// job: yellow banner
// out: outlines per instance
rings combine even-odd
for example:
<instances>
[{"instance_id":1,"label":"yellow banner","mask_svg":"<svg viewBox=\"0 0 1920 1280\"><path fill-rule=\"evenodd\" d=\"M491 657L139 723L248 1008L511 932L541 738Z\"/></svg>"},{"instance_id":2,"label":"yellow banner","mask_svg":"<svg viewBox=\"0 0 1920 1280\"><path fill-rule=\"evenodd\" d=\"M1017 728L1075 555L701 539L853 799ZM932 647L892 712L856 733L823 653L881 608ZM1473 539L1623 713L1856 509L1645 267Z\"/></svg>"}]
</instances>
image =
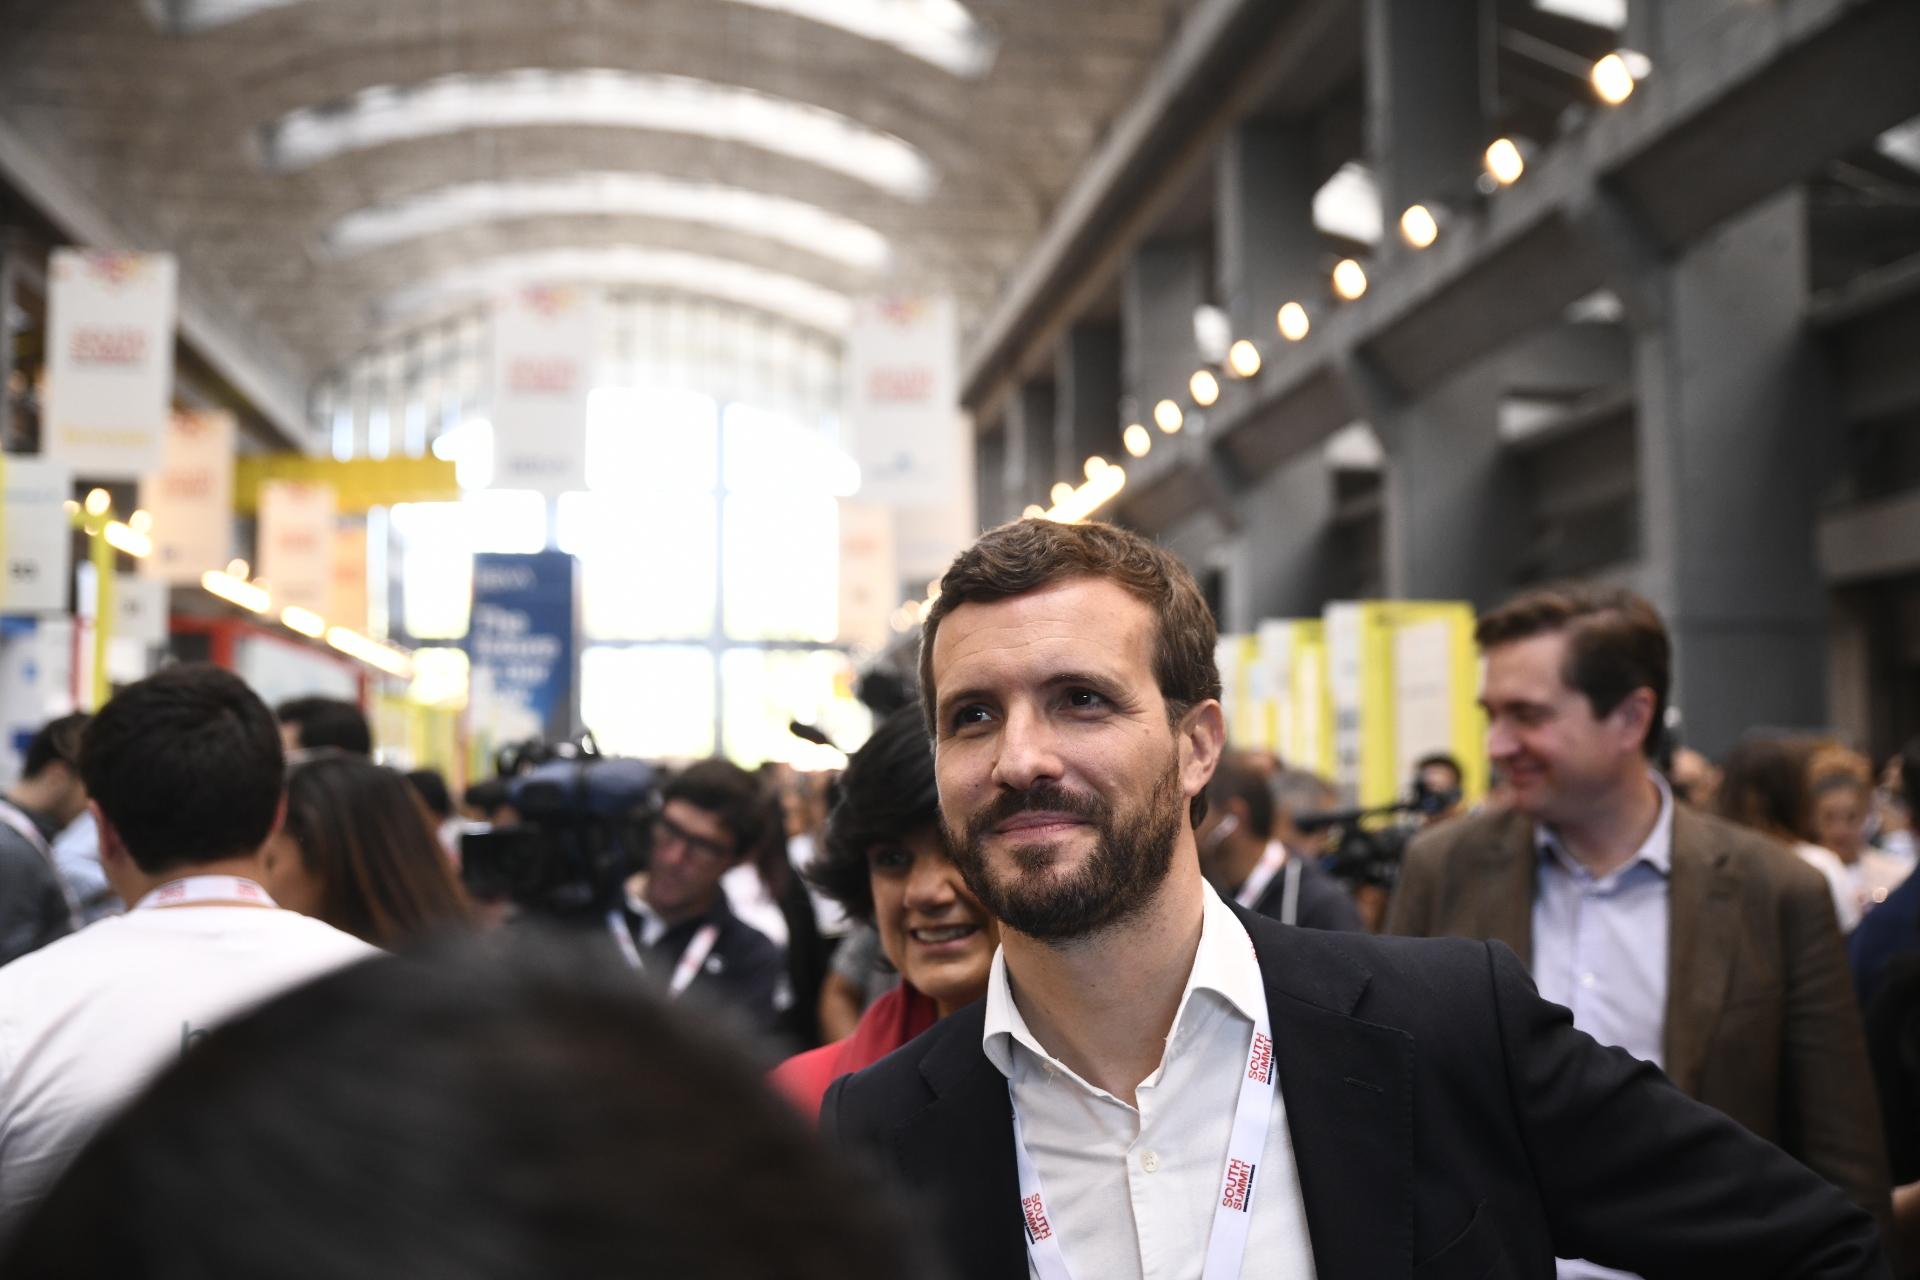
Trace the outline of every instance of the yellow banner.
<instances>
[{"instance_id":1,"label":"yellow banner","mask_svg":"<svg viewBox=\"0 0 1920 1280\"><path fill-rule=\"evenodd\" d=\"M431 457L339 460L294 454L244 455L235 462L234 506L237 512L248 515L257 512L260 486L266 481L281 480L331 487L336 495L337 511L342 514L363 513L372 507L401 503L454 501L460 497L454 462Z\"/></svg>"}]
</instances>

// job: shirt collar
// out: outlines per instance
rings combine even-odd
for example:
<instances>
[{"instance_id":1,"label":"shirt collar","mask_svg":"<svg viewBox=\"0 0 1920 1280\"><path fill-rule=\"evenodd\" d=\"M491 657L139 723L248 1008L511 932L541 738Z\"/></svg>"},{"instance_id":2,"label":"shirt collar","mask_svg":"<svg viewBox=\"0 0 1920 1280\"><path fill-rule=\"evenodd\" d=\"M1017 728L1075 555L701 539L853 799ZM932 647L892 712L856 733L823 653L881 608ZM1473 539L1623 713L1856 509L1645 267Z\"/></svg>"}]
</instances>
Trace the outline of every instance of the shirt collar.
<instances>
[{"instance_id":1,"label":"shirt collar","mask_svg":"<svg viewBox=\"0 0 1920 1280\"><path fill-rule=\"evenodd\" d=\"M1633 857L1622 868L1643 862L1651 866L1663 876L1671 876L1672 833L1674 818L1674 802L1670 786L1658 770L1649 768L1648 773L1660 796L1660 808L1654 826ZM1536 823L1534 832L1535 848L1541 858L1551 857L1573 866L1571 857L1555 832L1544 823Z\"/></svg>"},{"instance_id":2,"label":"shirt collar","mask_svg":"<svg viewBox=\"0 0 1920 1280\"><path fill-rule=\"evenodd\" d=\"M1207 992L1252 1023L1265 1002L1264 981L1247 930L1213 888L1203 883L1203 921L1199 946L1168 1036L1169 1052L1178 1039L1197 992ZM1016 1042L1043 1061L1056 1061L1032 1033L1013 998L1003 948L996 950L990 971L982 1039L983 1053L1003 1075L1012 1078L1014 1068L1013 1046Z\"/></svg>"}]
</instances>

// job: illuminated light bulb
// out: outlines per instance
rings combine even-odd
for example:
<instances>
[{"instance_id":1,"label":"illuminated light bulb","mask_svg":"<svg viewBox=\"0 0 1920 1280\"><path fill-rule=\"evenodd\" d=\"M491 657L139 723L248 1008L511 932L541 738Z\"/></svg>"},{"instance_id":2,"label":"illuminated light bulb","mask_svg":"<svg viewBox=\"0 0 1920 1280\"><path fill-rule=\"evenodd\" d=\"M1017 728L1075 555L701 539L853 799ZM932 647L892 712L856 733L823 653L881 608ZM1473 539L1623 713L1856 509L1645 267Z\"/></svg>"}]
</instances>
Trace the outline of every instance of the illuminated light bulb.
<instances>
[{"instance_id":1,"label":"illuminated light bulb","mask_svg":"<svg viewBox=\"0 0 1920 1280\"><path fill-rule=\"evenodd\" d=\"M1594 90L1603 102L1616 106L1626 101L1634 91L1636 78L1623 52L1613 52L1605 55L1594 63L1590 76Z\"/></svg>"},{"instance_id":2,"label":"illuminated light bulb","mask_svg":"<svg viewBox=\"0 0 1920 1280\"><path fill-rule=\"evenodd\" d=\"M1189 388L1193 399L1201 407L1210 407L1217 401L1220 393L1220 385L1213 373L1208 370L1203 369L1195 372L1190 379Z\"/></svg>"},{"instance_id":3,"label":"illuminated light bulb","mask_svg":"<svg viewBox=\"0 0 1920 1280\"><path fill-rule=\"evenodd\" d=\"M1074 493L1074 487L1063 481L1055 484L1051 489L1049 495L1053 503L1057 506L1067 503L1072 497Z\"/></svg>"},{"instance_id":4,"label":"illuminated light bulb","mask_svg":"<svg viewBox=\"0 0 1920 1280\"><path fill-rule=\"evenodd\" d=\"M1502 186L1510 185L1519 179L1525 171L1525 161L1517 145L1510 138L1500 137L1490 144L1484 154L1484 162L1487 173Z\"/></svg>"},{"instance_id":5,"label":"illuminated light bulb","mask_svg":"<svg viewBox=\"0 0 1920 1280\"><path fill-rule=\"evenodd\" d=\"M1042 518L1045 514L1045 509L1037 504L1030 504L1023 509L1023 518Z\"/></svg>"},{"instance_id":6,"label":"illuminated light bulb","mask_svg":"<svg viewBox=\"0 0 1920 1280\"><path fill-rule=\"evenodd\" d=\"M1277 323L1280 334L1288 341L1297 342L1305 338L1310 330L1310 320L1305 308L1297 302L1288 302L1281 307L1277 314Z\"/></svg>"},{"instance_id":7,"label":"illuminated light bulb","mask_svg":"<svg viewBox=\"0 0 1920 1280\"><path fill-rule=\"evenodd\" d=\"M323 617L315 612L300 606L287 606L281 612L281 620L290 629L314 638L323 638L327 630L327 625Z\"/></svg>"},{"instance_id":8,"label":"illuminated light bulb","mask_svg":"<svg viewBox=\"0 0 1920 1280\"><path fill-rule=\"evenodd\" d=\"M1110 464L1100 455L1089 456L1084 465L1083 470L1085 477L1089 480L1096 479Z\"/></svg>"},{"instance_id":9,"label":"illuminated light bulb","mask_svg":"<svg viewBox=\"0 0 1920 1280\"><path fill-rule=\"evenodd\" d=\"M1259 372L1262 362L1258 348L1250 340L1242 339L1235 342L1230 349L1228 357L1229 367L1236 376L1243 378L1250 378Z\"/></svg>"},{"instance_id":10,"label":"illuminated light bulb","mask_svg":"<svg viewBox=\"0 0 1920 1280\"><path fill-rule=\"evenodd\" d=\"M1416 204L1409 207L1401 216L1400 227L1403 238L1414 248L1421 249L1431 246L1437 238L1439 228L1434 214L1424 205Z\"/></svg>"},{"instance_id":11,"label":"illuminated light bulb","mask_svg":"<svg viewBox=\"0 0 1920 1280\"><path fill-rule=\"evenodd\" d=\"M144 509L137 509L130 516L127 522L130 528L135 532L143 535L150 532L152 525L152 515Z\"/></svg>"},{"instance_id":12,"label":"illuminated light bulb","mask_svg":"<svg viewBox=\"0 0 1920 1280\"><path fill-rule=\"evenodd\" d=\"M243 582L249 579L251 575L251 568L246 560L236 558L230 562L226 569L227 574Z\"/></svg>"},{"instance_id":13,"label":"illuminated light bulb","mask_svg":"<svg viewBox=\"0 0 1920 1280\"><path fill-rule=\"evenodd\" d=\"M1145 457L1152 447L1151 435L1142 424L1135 423L1128 426L1123 434L1123 444L1129 454L1135 458Z\"/></svg>"},{"instance_id":14,"label":"illuminated light bulb","mask_svg":"<svg viewBox=\"0 0 1920 1280\"><path fill-rule=\"evenodd\" d=\"M111 499L107 491L101 488L95 488L88 493L84 502L84 508L87 514L97 516L104 514L109 508L111 504Z\"/></svg>"},{"instance_id":15,"label":"illuminated light bulb","mask_svg":"<svg viewBox=\"0 0 1920 1280\"><path fill-rule=\"evenodd\" d=\"M1180 431L1184 421L1184 416L1179 406L1171 400L1163 399L1155 405L1153 415L1156 423L1164 433L1172 434Z\"/></svg>"},{"instance_id":16,"label":"illuminated light bulb","mask_svg":"<svg viewBox=\"0 0 1920 1280\"><path fill-rule=\"evenodd\" d=\"M77 514L81 511L81 506L76 500L68 499L63 501L63 508L66 514L70 517Z\"/></svg>"},{"instance_id":17,"label":"illuminated light bulb","mask_svg":"<svg viewBox=\"0 0 1920 1280\"><path fill-rule=\"evenodd\" d=\"M1349 301L1356 300L1365 294L1369 282L1363 267L1356 260L1349 258L1336 263L1332 276L1333 287L1338 296Z\"/></svg>"}]
</instances>

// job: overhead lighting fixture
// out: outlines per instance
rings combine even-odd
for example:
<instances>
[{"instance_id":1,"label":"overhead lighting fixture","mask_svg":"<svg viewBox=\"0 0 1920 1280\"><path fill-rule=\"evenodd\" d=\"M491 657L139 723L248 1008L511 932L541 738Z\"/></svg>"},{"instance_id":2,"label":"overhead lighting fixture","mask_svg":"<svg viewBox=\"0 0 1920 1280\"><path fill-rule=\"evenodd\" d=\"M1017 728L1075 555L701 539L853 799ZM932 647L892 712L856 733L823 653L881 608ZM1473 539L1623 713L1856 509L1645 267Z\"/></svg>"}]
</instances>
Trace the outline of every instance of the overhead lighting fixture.
<instances>
[{"instance_id":1,"label":"overhead lighting fixture","mask_svg":"<svg viewBox=\"0 0 1920 1280\"><path fill-rule=\"evenodd\" d=\"M1183 425L1184 415L1178 404L1169 399L1164 399L1156 403L1153 412L1154 420L1161 431L1167 434L1179 433Z\"/></svg>"},{"instance_id":2,"label":"overhead lighting fixture","mask_svg":"<svg viewBox=\"0 0 1920 1280\"><path fill-rule=\"evenodd\" d=\"M142 534L147 534L151 532L153 522L151 513L144 509L136 509L129 517L127 523L134 532Z\"/></svg>"},{"instance_id":3,"label":"overhead lighting fixture","mask_svg":"<svg viewBox=\"0 0 1920 1280\"><path fill-rule=\"evenodd\" d=\"M383 85L362 90L346 102L296 109L263 129L262 150L267 168L277 172L301 170L342 154L422 137L517 127L621 127L690 135L752 146L840 172L902 199L925 199L935 186L935 171L925 155L906 141L824 108L739 87L682 76L600 69L556 70L528 68L482 74L457 73L415 85Z\"/></svg>"},{"instance_id":4,"label":"overhead lighting fixture","mask_svg":"<svg viewBox=\"0 0 1920 1280\"><path fill-rule=\"evenodd\" d=\"M1135 423L1127 426L1123 434L1123 446L1132 457L1139 458L1146 456L1152 447L1151 433L1141 424Z\"/></svg>"},{"instance_id":5,"label":"overhead lighting fixture","mask_svg":"<svg viewBox=\"0 0 1920 1280\"><path fill-rule=\"evenodd\" d=\"M1430 246L1436 241L1439 229L1436 217L1428 207L1422 204L1411 205L1402 215L1399 224L1403 239L1411 246L1417 249L1423 249Z\"/></svg>"},{"instance_id":6,"label":"overhead lighting fixture","mask_svg":"<svg viewBox=\"0 0 1920 1280\"><path fill-rule=\"evenodd\" d=\"M322 616L311 610L298 606L288 606L281 611L281 620L290 629L314 638L323 638L327 629L326 621Z\"/></svg>"},{"instance_id":7,"label":"overhead lighting fixture","mask_svg":"<svg viewBox=\"0 0 1920 1280\"><path fill-rule=\"evenodd\" d=\"M1235 375L1241 378L1250 378L1257 374L1262 366L1260 351L1252 341L1242 338L1234 343L1228 352L1228 366Z\"/></svg>"},{"instance_id":8,"label":"overhead lighting fixture","mask_svg":"<svg viewBox=\"0 0 1920 1280\"><path fill-rule=\"evenodd\" d=\"M1312 201L1313 224L1320 232L1371 246L1378 243L1383 233L1384 215L1379 187L1370 170L1355 162L1347 162L1317 190Z\"/></svg>"},{"instance_id":9,"label":"overhead lighting fixture","mask_svg":"<svg viewBox=\"0 0 1920 1280\"><path fill-rule=\"evenodd\" d=\"M1358 261L1348 258L1337 263L1332 274L1332 284L1337 295L1348 301L1356 300L1365 294L1368 286L1368 279L1364 269Z\"/></svg>"},{"instance_id":10,"label":"overhead lighting fixture","mask_svg":"<svg viewBox=\"0 0 1920 1280\"><path fill-rule=\"evenodd\" d=\"M1232 322L1225 310L1213 304L1204 304L1195 309L1193 321L1195 345L1203 360L1216 362L1224 358L1232 340Z\"/></svg>"},{"instance_id":11,"label":"overhead lighting fixture","mask_svg":"<svg viewBox=\"0 0 1920 1280\"><path fill-rule=\"evenodd\" d=\"M1291 342L1302 341L1310 332L1310 319L1304 307L1297 302L1289 301L1278 310L1276 318L1277 327L1282 337Z\"/></svg>"},{"instance_id":12,"label":"overhead lighting fixture","mask_svg":"<svg viewBox=\"0 0 1920 1280\"><path fill-rule=\"evenodd\" d=\"M271 608L271 599L268 591L237 576L210 569L202 575L202 586L210 594L258 614L267 614Z\"/></svg>"},{"instance_id":13,"label":"overhead lighting fixture","mask_svg":"<svg viewBox=\"0 0 1920 1280\"><path fill-rule=\"evenodd\" d=\"M1075 487L1063 480L1053 485L1049 492L1049 497L1055 505L1059 505L1070 497Z\"/></svg>"},{"instance_id":14,"label":"overhead lighting fixture","mask_svg":"<svg viewBox=\"0 0 1920 1280\"><path fill-rule=\"evenodd\" d=\"M1086 479L1091 480L1096 478L1111 465L1107 460L1098 455L1088 457L1083 466L1083 473Z\"/></svg>"},{"instance_id":15,"label":"overhead lighting fixture","mask_svg":"<svg viewBox=\"0 0 1920 1280\"><path fill-rule=\"evenodd\" d=\"M337 650L391 675L409 679L412 674L411 658L403 652L380 643L346 627L333 626L326 629L324 636L326 643Z\"/></svg>"},{"instance_id":16,"label":"overhead lighting fixture","mask_svg":"<svg viewBox=\"0 0 1920 1280\"><path fill-rule=\"evenodd\" d=\"M104 488L94 488L87 494L83 504L86 514L97 517L105 514L111 506L111 496Z\"/></svg>"},{"instance_id":17,"label":"overhead lighting fixture","mask_svg":"<svg viewBox=\"0 0 1920 1280\"><path fill-rule=\"evenodd\" d=\"M1651 72L1651 62L1646 56L1631 50L1619 50L1605 55L1595 62L1590 73L1591 83L1598 97L1608 105L1619 105L1627 100L1634 91L1638 81L1645 78Z\"/></svg>"},{"instance_id":18,"label":"overhead lighting fixture","mask_svg":"<svg viewBox=\"0 0 1920 1280\"><path fill-rule=\"evenodd\" d=\"M246 560L237 558L229 562L226 573L244 582L251 577L251 568Z\"/></svg>"},{"instance_id":19,"label":"overhead lighting fixture","mask_svg":"<svg viewBox=\"0 0 1920 1280\"><path fill-rule=\"evenodd\" d=\"M1065 495L1056 494L1053 507L1043 513L1043 518L1060 523L1078 523L1085 520L1122 490L1126 479L1125 469L1116 465L1110 465L1077 488L1068 488Z\"/></svg>"},{"instance_id":20,"label":"overhead lighting fixture","mask_svg":"<svg viewBox=\"0 0 1920 1280\"><path fill-rule=\"evenodd\" d=\"M1524 174L1525 162L1518 145L1510 138L1500 137L1488 146L1483 156L1486 172L1494 181L1502 186L1512 185Z\"/></svg>"},{"instance_id":21,"label":"overhead lighting fixture","mask_svg":"<svg viewBox=\"0 0 1920 1280\"><path fill-rule=\"evenodd\" d=\"M492 296L532 284L625 284L667 288L726 301L789 318L799 324L831 334L843 334L852 324L853 302L847 296L794 276L771 272L739 262L700 255L633 248L561 249L506 255L477 262L389 295L377 305L379 318L392 325L472 298Z\"/></svg>"},{"instance_id":22,"label":"overhead lighting fixture","mask_svg":"<svg viewBox=\"0 0 1920 1280\"><path fill-rule=\"evenodd\" d=\"M692 223L773 240L859 269L878 270L890 260L889 241L874 228L811 203L737 187L685 181L656 175L594 172L553 179L459 184L425 192L395 203L359 209L338 220L326 234L324 244L335 256L346 256L467 227L534 217L642 217Z\"/></svg>"},{"instance_id":23,"label":"overhead lighting fixture","mask_svg":"<svg viewBox=\"0 0 1920 1280\"><path fill-rule=\"evenodd\" d=\"M115 549L135 558L145 558L151 555L154 548L152 540L147 534L136 530L127 524L117 521L110 521L105 525L101 536Z\"/></svg>"},{"instance_id":24,"label":"overhead lighting fixture","mask_svg":"<svg viewBox=\"0 0 1920 1280\"><path fill-rule=\"evenodd\" d=\"M1029 504L1023 510L1023 518L1039 518L1044 516L1046 509L1038 504Z\"/></svg>"},{"instance_id":25,"label":"overhead lighting fixture","mask_svg":"<svg viewBox=\"0 0 1920 1280\"><path fill-rule=\"evenodd\" d=\"M1533 9L1573 19L1594 26L1618 31L1624 29L1627 21L1628 0L1533 0Z\"/></svg>"},{"instance_id":26,"label":"overhead lighting fixture","mask_svg":"<svg viewBox=\"0 0 1920 1280\"><path fill-rule=\"evenodd\" d=\"M1189 390L1196 404L1203 408L1210 407L1218 400L1220 393L1220 385L1215 375L1210 370L1200 369L1192 375L1189 382Z\"/></svg>"},{"instance_id":27,"label":"overhead lighting fixture","mask_svg":"<svg viewBox=\"0 0 1920 1280\"><path fill-rule=\"evenodd\" d=\"M976 78L986 73L996 59L996 41L957 0L736 0L756 7L784 12L897 48L906 54L964 78Z\"/></svg>"}]
</instances>

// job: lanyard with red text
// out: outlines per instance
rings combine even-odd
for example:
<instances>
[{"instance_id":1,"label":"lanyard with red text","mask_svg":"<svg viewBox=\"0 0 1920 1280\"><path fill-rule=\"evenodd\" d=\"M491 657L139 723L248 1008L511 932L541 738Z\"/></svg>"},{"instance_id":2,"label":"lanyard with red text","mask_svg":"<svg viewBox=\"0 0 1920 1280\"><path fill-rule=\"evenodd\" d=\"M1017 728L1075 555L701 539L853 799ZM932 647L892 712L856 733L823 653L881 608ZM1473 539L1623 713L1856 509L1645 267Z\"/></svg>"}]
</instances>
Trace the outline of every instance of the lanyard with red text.
<instances>
[{"instance_id":1,"label":"lanyard with red text","mask_svg":"<svg viewBox=\"0 0 1920 1280\"><path fill-rule=\"evenodd\" d=\"M709 924L699 929L690 940L675 968L669 984L669 993L676 998L690 985L716 944L720 932L719 925Z\"/></svg>"},{"instance_id":2,"label":"lanyard with red text","mask_svg":"<svg viewBox=\"0 0 1920 1280\"><path fill-rule=\"evenodd\" d=\"M254 881L238 877L221 875L189 876L160 885L141 898L132 909L137 910L215 903L232 903L271 908L277 905L264 888Z\"/></svg>"},{"instance_id":3,"label":"lanyard with red text","mask_svg":"<svg viewBox=\"0 0 1920 1280\"><path fill-rule=\"evenodd\" d=\"M1273 1045L1263 990L1259 992L1246 1068L1241 1079L1224 1172L1206 1250L1202 1280L1226 1280L1238 1276L1250 1226L1254 1178L1270 1126L1273 1097ZM1028 1256L1041 1280L1071 1280L1056 1228L1045 1203L1038 1172L1026 1145L1016 1103L1013 1109L1013 1128L1020 1185L1021 1210L1028 1241Z\"/></svg>"}]
</instances>

